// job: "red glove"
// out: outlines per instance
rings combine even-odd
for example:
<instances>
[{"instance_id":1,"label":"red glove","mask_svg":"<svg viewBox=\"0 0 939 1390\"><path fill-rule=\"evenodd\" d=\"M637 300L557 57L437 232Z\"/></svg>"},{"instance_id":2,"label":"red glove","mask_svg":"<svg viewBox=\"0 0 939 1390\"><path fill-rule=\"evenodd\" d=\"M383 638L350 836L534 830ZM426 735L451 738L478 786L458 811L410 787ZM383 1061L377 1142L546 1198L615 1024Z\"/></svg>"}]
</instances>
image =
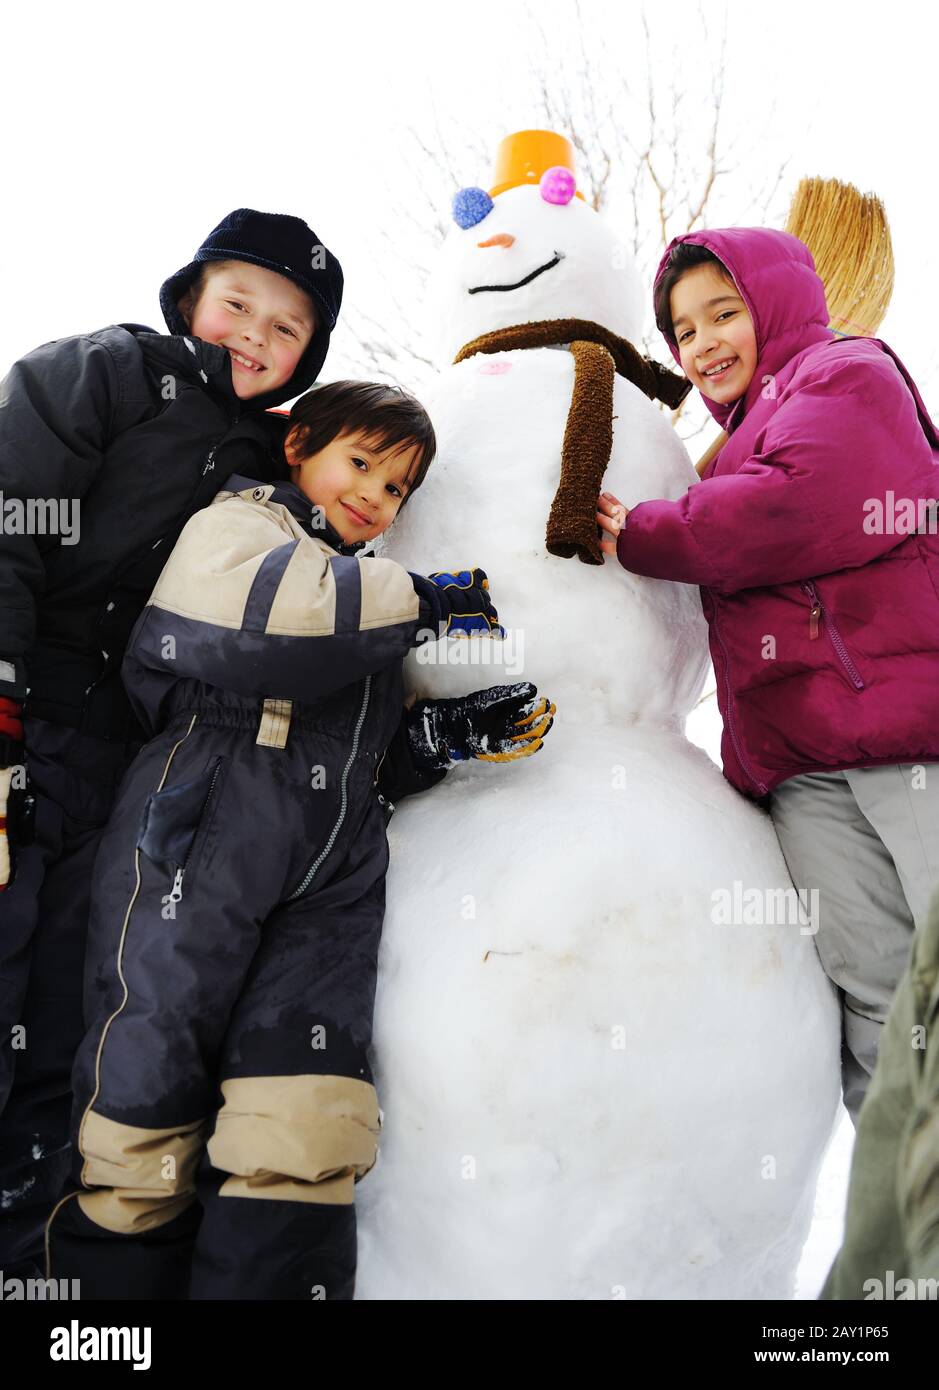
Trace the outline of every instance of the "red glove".
<instances>
[{"instance_id":1,"label":"red glove","mask_svg":"<svg viewBox=\"0 0 939 1390\"><path fill-rule=\"evenodd\" d=\"M4 697L0 697L0 766L9 766L22 761L22 748L24 735L22 711L22 706L20 702ZM19 756L7 758L3 756L7 740L19 747Z\"/></svg>"},{"instance_id":2,"label":"red glove","mask_svg":"<svg viewBox=\"0 0 939 1390\"><path fill-rule=\"evenodd\" d=\"M22 707L20 703L5 697L0 697L0 893L11 883L13 870L11 847L7 821L11 791L12 769L24 760Z\"/></svg>"}]
</instances>

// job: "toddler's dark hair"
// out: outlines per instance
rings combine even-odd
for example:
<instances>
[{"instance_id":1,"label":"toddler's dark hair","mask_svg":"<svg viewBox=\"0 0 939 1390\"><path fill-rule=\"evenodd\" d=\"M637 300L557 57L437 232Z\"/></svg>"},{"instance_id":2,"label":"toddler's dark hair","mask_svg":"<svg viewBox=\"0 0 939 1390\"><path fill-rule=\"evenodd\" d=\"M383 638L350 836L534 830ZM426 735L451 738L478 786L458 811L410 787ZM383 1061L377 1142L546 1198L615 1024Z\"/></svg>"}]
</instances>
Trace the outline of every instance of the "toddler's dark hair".
<instances>
[{"instance_id":1,"label":"toddler's dark hair","mask_svg":"<svg viewBox=\"0 0 939 1390\"><path fill-rule=\"evenodd\" d=\"M362 433L376 449L389 450L397 446L416 445L418 450L408 480L409 485L398 512L423 481L436 452L436 438L430 418L419 401L399 387L384 383L343 380L314 387L295 402L290 411L290 429L299 428L296 442L297 451L303 458L317 453L342 434Z\"/></svg>"},{"instance_id":2,"label":"toddler's dark hair","mask_svg":"<svg viewBox=\"0 0 939 1390\"><path fill-rule=\"evenodd\" d=\"M675 334L670 305L671 290L687 271L696 265L713 264L721 277L736 288L733 278L718 257L707 248L695 243L681 242L671 251L665 271L654 292L654 305L656 325L666 338L674 343Z\"/></svg>"}]
</instances>

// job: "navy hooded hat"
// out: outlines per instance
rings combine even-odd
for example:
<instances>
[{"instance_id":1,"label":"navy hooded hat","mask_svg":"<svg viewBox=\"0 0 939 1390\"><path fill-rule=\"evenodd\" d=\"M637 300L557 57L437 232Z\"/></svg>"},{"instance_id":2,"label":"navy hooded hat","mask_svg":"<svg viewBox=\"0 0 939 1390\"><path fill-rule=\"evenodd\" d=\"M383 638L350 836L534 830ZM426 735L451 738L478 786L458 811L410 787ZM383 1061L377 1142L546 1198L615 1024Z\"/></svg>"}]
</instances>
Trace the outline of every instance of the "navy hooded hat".
<instances>
[{"instance_id":1,"label":"navy hooded hat","mask_svg":"<svg viewBox=\"0 0 939 1390\"><path fill-rule=\"evenodd\" d=\"M308 294L316 307L319 323L289 382L276 390L251 398L251 406L265 408L300 394L315 382L327 355L332 330L336 324L342 300L343 274L339 260L327 249L304 220L290 215L266 213L243 207L228 214L200 246L191 262L166 280L160 289L160 306L171 334L185 335L190 331L176 304L207 262L233 260L246 261L285 276Z\"/></svg>"}]
</instances>

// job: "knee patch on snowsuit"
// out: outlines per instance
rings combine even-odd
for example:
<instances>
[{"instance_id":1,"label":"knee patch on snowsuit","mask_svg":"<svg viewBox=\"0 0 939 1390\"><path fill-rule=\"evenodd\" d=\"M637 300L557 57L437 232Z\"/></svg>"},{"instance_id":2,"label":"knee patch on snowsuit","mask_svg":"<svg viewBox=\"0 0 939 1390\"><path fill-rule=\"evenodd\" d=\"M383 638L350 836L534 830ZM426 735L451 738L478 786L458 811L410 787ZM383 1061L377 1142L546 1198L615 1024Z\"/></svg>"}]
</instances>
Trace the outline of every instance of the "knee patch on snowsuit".
<instances>
[{"instance_id":1,"label":"knee patch on snowsuit","mask_svg":"<svg viewBox=\"0 0 939 1390\"><path fill-rule=\"evenodd\" d=\"M274 1077L231 1078L221 1083L224 1102L207 1149L213 1167L232 1174L222 1185L219 1195L296 1202L352 1204L355 1179L367 1173L377 1160L379 1125L377 1096L372 1084L341 1076L301 1075Z\"/></svg>"},{"instance_id":2,"label":"knee patch on snowsuit","mask_svg":"<svg viewBox=\"0 0 939 1390\"><path fill-rule=\"evenodd\" d=\"M86 1216L101 1227L120 1234L141 1233L171 1221L195 1201L195 1173L204 1145L209 1122L201 1120L173 1127L152 1129L122 1124L91 1110L84 1115L78 1144L84 1159L80 1181L93 1190L80 1192L76 1200Z\"/></svg>"}]
</instances>

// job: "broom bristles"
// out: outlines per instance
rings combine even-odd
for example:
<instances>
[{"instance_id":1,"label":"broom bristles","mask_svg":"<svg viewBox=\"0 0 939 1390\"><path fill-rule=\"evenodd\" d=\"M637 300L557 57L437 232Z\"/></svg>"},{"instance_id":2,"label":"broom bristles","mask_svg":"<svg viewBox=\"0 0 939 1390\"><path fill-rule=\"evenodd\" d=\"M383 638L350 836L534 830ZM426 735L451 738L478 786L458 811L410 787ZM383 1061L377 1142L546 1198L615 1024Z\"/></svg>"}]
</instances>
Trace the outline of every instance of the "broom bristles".
<instances>
[{"instance_id":1,"label":"broom bristles","mask_svg":"<svg viewBox=\"0 0 939 1390\"><path fill-rule=\"evenodd\" d=\"M807 244L825 288L830 327L836 332L856 336L875 336L887 310L894 285L894 261L888 224L882 201L873 194L861 194L857 188L836 179L805 178L800 181L790 207L785 229Z\"/></svg>"}]
</instances>

